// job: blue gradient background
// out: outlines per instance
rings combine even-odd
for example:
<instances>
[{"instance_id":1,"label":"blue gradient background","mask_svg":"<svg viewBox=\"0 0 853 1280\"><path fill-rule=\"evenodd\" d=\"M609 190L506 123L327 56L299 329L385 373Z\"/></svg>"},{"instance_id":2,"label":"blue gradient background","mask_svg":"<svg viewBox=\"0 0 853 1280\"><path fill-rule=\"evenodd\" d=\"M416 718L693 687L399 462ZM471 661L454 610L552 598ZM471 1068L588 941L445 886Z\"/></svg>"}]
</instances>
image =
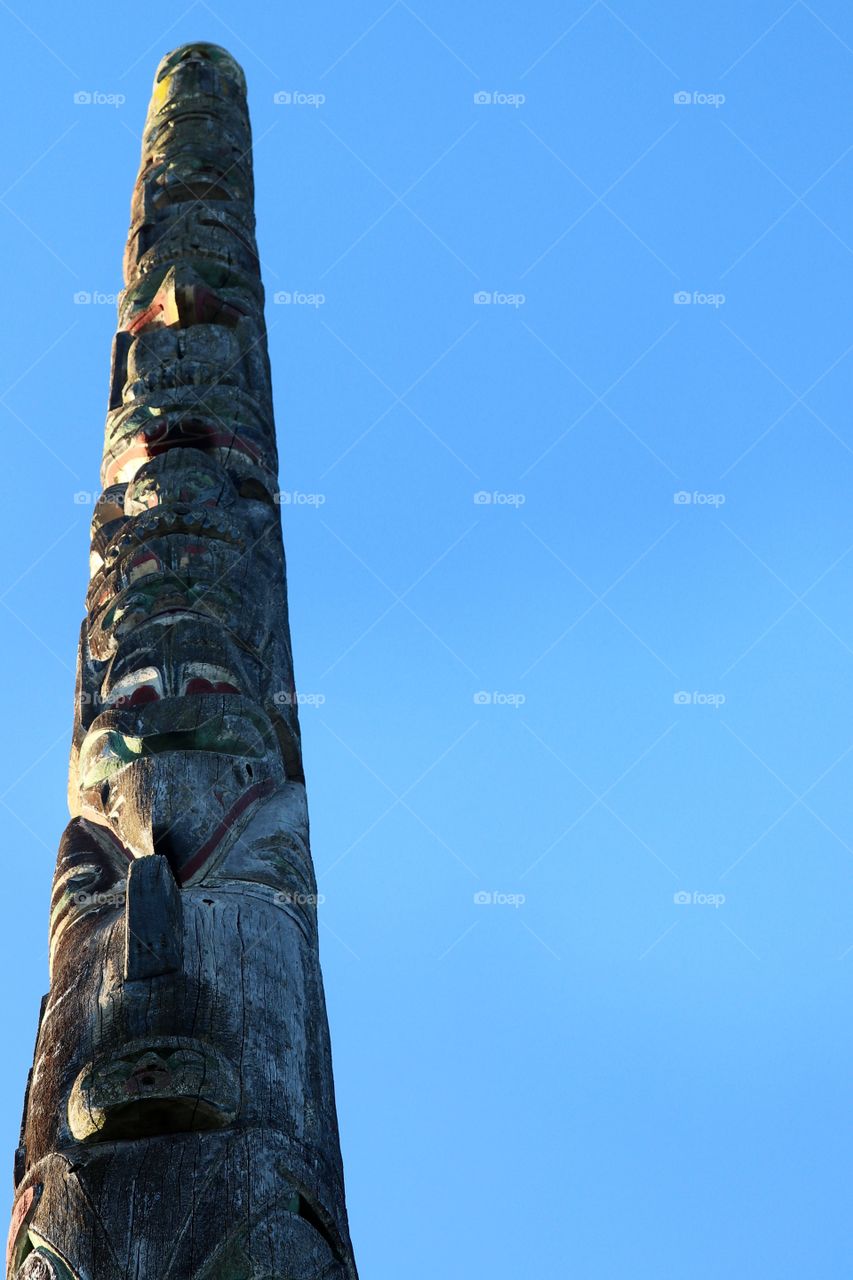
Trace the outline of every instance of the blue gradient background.
<instances>
[{"instance_id":1,"label":"blue gradient background","mask_svg":"<svg viewBox=\"0 0 853 1280\"><path fill-rule=\"evenodd\" d=\"M142 7L2 4L5 125L0 223L4 258L2 604L3 1028L0 1148L10 1165L46 966L47 901L63 807L75 652L84 596L91 494L96 491L114 306L73 296L116 293L144 114L158 58L189 38L225 43L246 67L256 143L257 206L285 491L324 498L283 506L299 689L316 697L301 713L322 906L322 941L353 1236L364 1280L540 1276L658 1280L848 1276L853 846L853 530L853 357L853 10L841 0L680 3L364 1L278 5L151 2ZM279 291L324 294L322 306L274 303ZM322 106L275 104L275 93L325 94ZM74 104L78 92L125 95L121 106ZM474 93L525 94L523 105L475 104ZM473 303L478 290L525 296L521 305ZM674 103L676 92L725 95L722 105ZM720 305L673 302L679 292L725 295ZM676 503L678 491L726 501ZM476 492L524 498L476 504Z\"/></svg>"}]
</instances>

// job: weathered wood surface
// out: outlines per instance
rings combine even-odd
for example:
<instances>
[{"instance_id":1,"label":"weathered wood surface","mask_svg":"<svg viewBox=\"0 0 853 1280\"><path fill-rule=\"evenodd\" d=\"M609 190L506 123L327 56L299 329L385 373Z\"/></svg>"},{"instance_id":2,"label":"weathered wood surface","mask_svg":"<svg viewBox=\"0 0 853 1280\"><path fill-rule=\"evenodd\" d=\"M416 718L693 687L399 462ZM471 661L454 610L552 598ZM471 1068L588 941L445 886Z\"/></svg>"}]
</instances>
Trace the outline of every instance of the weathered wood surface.
<instances>
[{"instance_id":1,"label":"weathered wood surface","mask_svg":"<svg viewBox=\"0 0 853 1280\"><path fill-rule=\"evenodd\" d=\"M327 1024L317 946L316 889L310 851L287 616L270 380L254 228L250 139L243 73L224 49L194 44L173 52L158 67L134 198L112 362L102 477L105 491L93 517L90 586L80 644L69 789L72 819L61 841L50 907L51 983L43 1007L15 1170L16 1196L7 1257L8 1280L356 1280L345 1208Z\"/></svg>"}]
</instances>

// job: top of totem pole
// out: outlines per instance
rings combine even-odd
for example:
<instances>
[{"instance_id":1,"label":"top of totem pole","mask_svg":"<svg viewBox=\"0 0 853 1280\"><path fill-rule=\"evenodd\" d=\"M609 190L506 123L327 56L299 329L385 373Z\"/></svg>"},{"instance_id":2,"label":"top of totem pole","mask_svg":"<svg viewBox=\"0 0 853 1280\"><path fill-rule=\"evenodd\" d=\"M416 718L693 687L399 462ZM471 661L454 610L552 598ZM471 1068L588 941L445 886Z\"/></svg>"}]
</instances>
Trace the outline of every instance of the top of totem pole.
<instances>
[{"instance_id":1,"label":"top of totem pole","mask_svg":"<svg viewBox=\"0 0 853 1280\"><path fill-rule=\"evenodd\" d=\"M226 49L219 45L202 41L195 41L180 46L164 56L158 65L155 75L155 87L184 64L200 64L209 63L220 73L236 83L243 95L246 94L246 79L242 67Z\"/></svg>"},{"instance_id":2,"label":"top of totem pole","mask_svg":"<svg viewBox=\"0 0 853 1280\"><path fill-rule=\"evenodd\" d=\"M236 111L243 127L248 130L247 87L245 75L240 65L226 49L212 43L195 42L178 47L162 59L156 72L146 119L146 133L164 125L176 114L183 114L188 110L198 110L205 115L227 116Z\"/></svg>"}]
</instances>

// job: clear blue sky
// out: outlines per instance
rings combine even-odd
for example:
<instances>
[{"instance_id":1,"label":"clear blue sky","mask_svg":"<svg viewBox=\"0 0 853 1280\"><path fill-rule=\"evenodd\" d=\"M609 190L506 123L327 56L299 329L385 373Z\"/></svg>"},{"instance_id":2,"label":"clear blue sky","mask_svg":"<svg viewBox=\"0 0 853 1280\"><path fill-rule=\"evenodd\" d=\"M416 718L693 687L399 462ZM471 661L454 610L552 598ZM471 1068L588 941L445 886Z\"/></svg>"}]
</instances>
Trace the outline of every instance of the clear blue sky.
<instances>
[{"instance_id":1,"label":"clear blue sky","mask_svg":"<svg viewBox=\"0 0 853 1280\"><path fill-rule=\"evenodd\" d=\"M162 53L191 38L224 43L247 69L256 146L257 207L285 492L302 496L284 508L298 685L310 698L302 711L316 865L324 895L322 941L353 1236L364 1280L574 1277L585 1280L828 1280L848 1276L853 845L853 189L853 10L841 0L485 2L353 0L336 4L14 4L2 3L5 123L0 223L4 248L2 622L3 1029L0 1147L10 1167L45 967L48 894L63 808L76 639L86 583L89 495L96 490L114 309L129 203L152 74ZM316 298L276 305L276 292Z\"/></svg>"}]
</instances>

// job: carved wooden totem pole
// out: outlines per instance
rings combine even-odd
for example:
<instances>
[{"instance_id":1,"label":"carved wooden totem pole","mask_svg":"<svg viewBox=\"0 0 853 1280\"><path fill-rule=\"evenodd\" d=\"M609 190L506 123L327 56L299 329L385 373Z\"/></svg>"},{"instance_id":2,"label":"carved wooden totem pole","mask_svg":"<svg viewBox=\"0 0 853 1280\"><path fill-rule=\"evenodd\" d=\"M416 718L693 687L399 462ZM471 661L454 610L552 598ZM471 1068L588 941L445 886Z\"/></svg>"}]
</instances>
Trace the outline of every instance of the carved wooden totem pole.
<instances>
[{"instance_id":1,"label":"carved wooden totem pole","mask_svg":"<svg viewBox=\"0 0 853 1280\"><path fill-rule=\"evenodd\" d=\"M7 1251L7 1280L356 1280L347 1226L327 1024L318 955L316 905L288 627L270 377L254 224L250 133L243 72L224 49L197 43L168 55L158 69L145 129L114 347L100 498L93 521L88 611L81 634L69 792L71 819L59 846L50 915L51 986L43 1004L15 1171L16 1197Z\"/></svg>"}]
</instances>

